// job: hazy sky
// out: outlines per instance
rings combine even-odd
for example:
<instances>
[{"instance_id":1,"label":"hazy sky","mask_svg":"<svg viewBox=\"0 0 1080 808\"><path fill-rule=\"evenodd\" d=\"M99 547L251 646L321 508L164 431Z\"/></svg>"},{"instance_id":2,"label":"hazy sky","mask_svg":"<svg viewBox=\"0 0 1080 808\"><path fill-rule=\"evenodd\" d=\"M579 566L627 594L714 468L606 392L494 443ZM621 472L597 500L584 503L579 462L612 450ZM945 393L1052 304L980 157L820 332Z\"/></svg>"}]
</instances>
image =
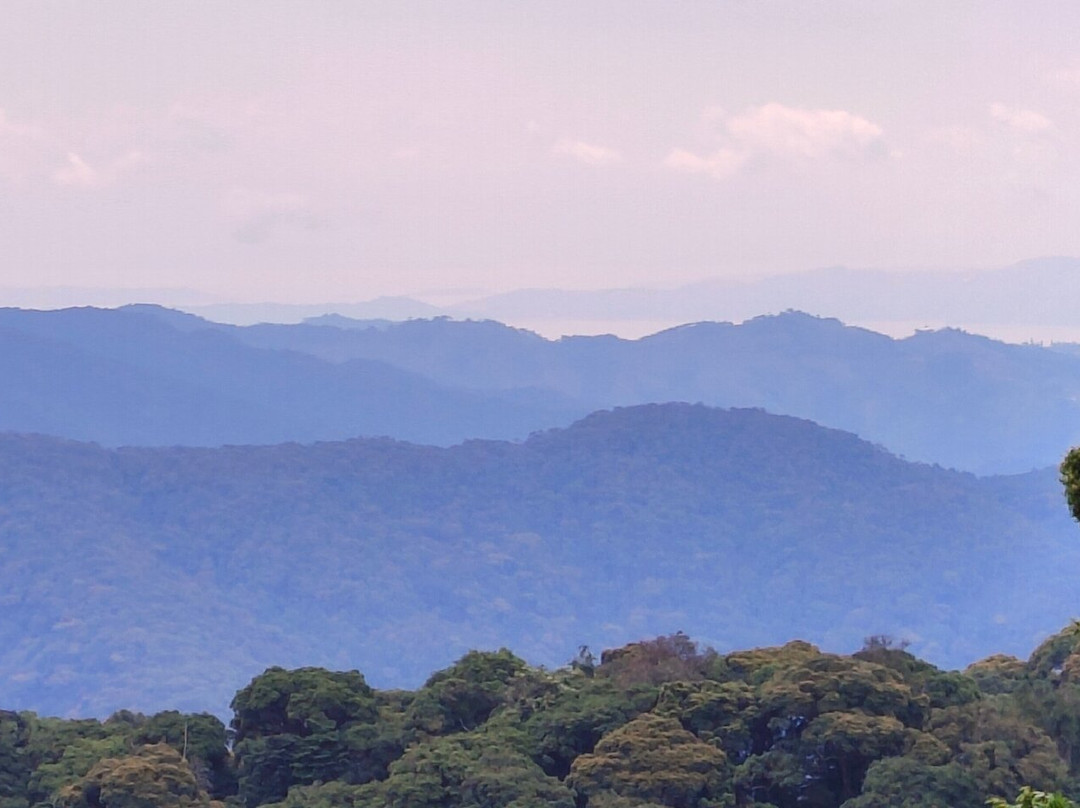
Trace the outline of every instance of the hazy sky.
<instances>
[{"instance_id":1,"label":"hazy sky","mask_svg":"<svg viewBox=\"0 0 1080 808\"><path fill-rule=\"evenodd\" d=\"M495 290L532 286L583 288L681 282L825 266L994 266L1040 255L1080 253L1080 3L913 0L841 2L691 1L305 2L64 2L7 0L0 30L0 286L188 287L239 300L345 300L450 287Z\"/></svg>"}]
</instances>

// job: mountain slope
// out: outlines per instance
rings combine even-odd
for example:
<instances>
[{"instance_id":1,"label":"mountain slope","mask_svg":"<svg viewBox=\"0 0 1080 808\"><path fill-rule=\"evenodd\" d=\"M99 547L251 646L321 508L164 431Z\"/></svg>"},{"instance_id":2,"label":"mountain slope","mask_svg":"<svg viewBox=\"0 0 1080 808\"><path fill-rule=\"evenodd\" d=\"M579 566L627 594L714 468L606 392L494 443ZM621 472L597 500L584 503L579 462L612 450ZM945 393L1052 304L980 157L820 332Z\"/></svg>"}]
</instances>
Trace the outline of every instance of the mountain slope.
<instances>
[{"instance_id":1,"label":"mountain slope","mask_svg":"<svg viewBox=\"0 0 1080 808\"><path fill-rule=\"evenodd\" d=\"M437 320L319 325L227 326L151 305L118 310L78 309L50 312L0 309L0 429L51 434L112 445L211 445L342 439L370 434L444 446L470 438L519 439L538 429L567 424L596 408L668 401L702 402L714 406L759 407L851 431L908 458L983 473L1016 473L1056 463L1067 447L1080 441L1080 354L1028 345L1011 345L953 330L919 333L903 341L796 312L742 323L696 323L632 341L608 336L550 339L492 322Z\"/></svg>"},{"instance_id":2,"label":"mountain slope","mask_svg":"<svg viewBox=\"0 0 1080 808\"><path fill-rule=\"evenodd\" d=\"M219 703L266 664L359 667L379 686L410 684L472 647L514 646L535 663L560 664L583 642L598 648L679 629L723 649L801 638L849 651L871 633L911 638L914 650L940 664L957 667L994 650L1026 654L1040 636L1065 622L1080 601L1080 548L1051 473L986 479L902 461L850 435L759 411L665 404L597 413L567 429L537 434L521 445L477 440L447 450L382 440L214 449L107 449L48 438L11 435L0 438L0 576L6 613L0 647L0 703L64 712L169 706L196 709Z\"/></svg>"},{"instance_id":3,"label":"mountain slope","mask_svg":"<svg viewBox=\"0 0 1080 808\"><path fill-rule=\"evenodd\" d=\"M449 444L477 435L499 438L521 438L537 428L568 422L588 411L554 396L526 397L514 392L482 393L438 383L377 360L357 359L335 364L298 351L266 349L243 344L230 329L166 311L79 309L48 312L0 309L0 370L6 383L0 391L0 429L45 433L115 445L210 445L339 439L360 435L387 435L422 442Z\"/></svg>"},{"instance_id":4,"label":"mountain slope","mask_svg":"<svg viewBox=\"0 0 1080 808\"><path fill-rule=\"evenodd\" d=\"M579 402L582 409L668 401L701 402L715 406L761 407L850 431L912 459L984 473L1020 472L1056 463L1067 447L1080 441L1080 357L1031 345L1011 345L953 330L922 332L901 341L829 320L792 312L774 317L759 317L740 325L705 322L674 328L636 341L608 337L575 337L552 341L492 322L413 321L382 327L342 329L307 326L257 326L236 330L237 338L254 345L303 351L334 362L360 358L387 362L444 384L494 392L508 388L541 390Z\"/></svg>"}]
</instances>

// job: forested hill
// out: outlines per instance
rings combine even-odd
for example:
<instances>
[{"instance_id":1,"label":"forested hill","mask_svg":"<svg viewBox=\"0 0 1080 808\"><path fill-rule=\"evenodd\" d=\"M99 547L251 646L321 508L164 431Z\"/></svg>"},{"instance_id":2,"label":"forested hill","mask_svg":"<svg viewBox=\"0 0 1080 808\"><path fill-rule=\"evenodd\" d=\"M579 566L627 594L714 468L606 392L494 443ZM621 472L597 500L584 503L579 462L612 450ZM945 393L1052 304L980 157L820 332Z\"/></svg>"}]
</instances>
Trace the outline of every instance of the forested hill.
<instances>
[{"instance_id":1,"label":"forested hill","mask_svg":"<svg viewBox=\"0 0 1080 808\"><path fill-rule=\"evenodd\" d=\"M596 409L668 401L702 402L714 406L758 407L844 429L908 458L985 474L1023 472L1057 463L1067 446L1080 442L1080 354L1031 345L1011 345L953 330L920 333L902 340L799 313L756 318L740 325L710 322L682 326L635 341L605 336L550 339L492 322L421 320L399 323L350 321L342 317L295 325L226 326L156 306L133 306L118 310L0 311L0 430L41 433L117 446L261 444L380 436L446 446L471 438L521 440L535 430L566 426Z\"/></svg>"},{"instance_id":2,"label":"forested hill","mask_svg":"<svg viewBox=\"0 0 1080 808\"><path fill-rule=\"evenodd\" d=\"M582 644L603 647L681 629L722 650L805 638L831 650L851 651L869 634L887 633L912 640L912 649L939 665L956 667L997 650L1026 655L1043 635L1066 622L1080 601L1080 544L1051 470L1012 478L985 478L905 462L849 434L754 410L720 410L688 405L651 405L597 413L566 429L541 433L520 444L474 440L447 450L382 440L209 449L110 449L46 437L9 434L0 439L0 581L5 618L0 625L0 702L52 712L104 713L119 707L204 709L224 702L238 685L269 664L359 667L379 686L411 685L466 650L510 645L535 664L560 665Z\"/></svg>"}]
</instances>

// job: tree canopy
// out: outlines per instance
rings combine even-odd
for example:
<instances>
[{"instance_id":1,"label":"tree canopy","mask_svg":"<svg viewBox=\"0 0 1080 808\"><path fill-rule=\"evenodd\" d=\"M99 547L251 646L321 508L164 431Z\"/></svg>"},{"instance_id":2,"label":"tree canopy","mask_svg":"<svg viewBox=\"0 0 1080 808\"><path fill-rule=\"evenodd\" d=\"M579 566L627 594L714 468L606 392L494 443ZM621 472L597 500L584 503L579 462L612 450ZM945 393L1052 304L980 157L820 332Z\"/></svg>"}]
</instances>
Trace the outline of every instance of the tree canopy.
<instances>
[{"instance_id":1,"label":"tree canopy","mask_svg":"<svg viewBox=\"0 0 1080 808\"><path fill-rule=\"evenodd\" d=\"M979 808L992 797L999 808L1069 808L1079 776L1080 635L1068 628L1043 642L1027 662L996 654L960 673L940 670L883 637L870 637L863 649L850 656L825 653L806 642L720 654L679 633L630 644L555 670L532 667L508 650L469 652L413 691L376 691L358 671L271 667L235 694L231 729L209 714L118 712L105 721L44 718L28 712L0 712L0 808L240 808L726 808L730 806L789 808Z\"/></svg>"},{"instance_id":2,"label":"tree canopy","mask_svg":"<svg viewBox=\"0 0 1080 808\"><path fill-rule=\"evenodd\" d=\"M1074 447L1066 455L1060 465L1060 478L1063 485L1070 512L1075 520L1080 521L1080 447Z\"/></svg>"}]
</instances>

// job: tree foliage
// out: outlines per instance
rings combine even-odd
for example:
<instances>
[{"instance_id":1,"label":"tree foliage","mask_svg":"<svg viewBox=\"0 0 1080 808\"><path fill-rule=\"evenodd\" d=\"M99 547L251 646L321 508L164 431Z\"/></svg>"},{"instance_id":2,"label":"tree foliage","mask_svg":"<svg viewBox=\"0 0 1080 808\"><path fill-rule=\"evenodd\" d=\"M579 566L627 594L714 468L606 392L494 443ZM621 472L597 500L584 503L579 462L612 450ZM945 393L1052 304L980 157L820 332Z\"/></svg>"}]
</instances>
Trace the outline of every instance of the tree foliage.
<instances>
[{"instance_id":1,"label":"tree foliage","mask_svg":"<svg viewBox=\"0 0 1080 808\"><path fill-rule=\"evenodd\" d=\"M413 691L375 691L357 671L271 668L251 681L233 699L232 747L220 720L208 714L118 712L105 721L42 718L30 713L0 712L0 808L208 808L217 799L237 808L721 808L789 808L977 808L993 797L998 808L1057 808L1077 793L1079 636L1070 628L1044 642L1026 662L996 655L961 672L944 672L879 638L851 656L828 654L805 641L720 655L677 633L607 651L597 660L553 671L532 668L509 651L470 652ZM1003 800L1020 793L1016 807Z\"/></svg>"},{"instance_id":2,"label":"tree foliage","mask_svg":"<svg viewBox=\"0 0 1080 808\"><path fill-rule=\"evenodd\" d=\"M236 768L240 796L249 807L283 799L291 786L341 779L362 784L378 774L376 746L377 735L371 730L379 714L374 693L359 672L332 672L316 668L304 668L291 671L272 667L239 692L233 700Z\"/></svg>"},{"instance_id":3,"label":"tree foliage","mask_svg":"<svg viewBox=\"0 0 1080 808\"><path fill-rule=\"evenodd\" d=\"M1063 486L1068 506L1073 518L1080 522L1080 447L1074 447L1066 454L1059 467L1061 482Z\"/></svg>"},{"instance_id":4,"label":"tree foliage","mask_svg":"<svg viewBox=\"0 0 1080 808\"><path fill-rule=\"evenodd\" d=\"M96 763L81 779L57 791L56 808L209 808L209 796L200 789L193 773L179 753L168 744L155 744L141 747L131 754L116 758L107 758Z\"/></svg>"},{"instance_id":5,"label":"tree foliage","mask_svg":"<svg viewBox=\"0 0 1080 808\"><path fill-rule=\"evenodd\" d=\"M1008 802L1001 798L991 798L988 802L991 808L1075 808L1075 803L1060 793L1049 793L1033 789L1025 785L1014 802Z\"/></svg>"},{"instance_id":6,"label":"tree foliage","mask_svg":"<svg viewBox=\"0 0 1080 808\"><path fill-rule=\"evenodd\" d=\"M677 808L692 808L705 799L721 796L726 791L727 759L721 750L683 729L677 720L647 712L606 735L591 753L579 756L572 766L566 783L586 797L599 793L612 792L619 797Z\"/></svg>"}]
</instances>

